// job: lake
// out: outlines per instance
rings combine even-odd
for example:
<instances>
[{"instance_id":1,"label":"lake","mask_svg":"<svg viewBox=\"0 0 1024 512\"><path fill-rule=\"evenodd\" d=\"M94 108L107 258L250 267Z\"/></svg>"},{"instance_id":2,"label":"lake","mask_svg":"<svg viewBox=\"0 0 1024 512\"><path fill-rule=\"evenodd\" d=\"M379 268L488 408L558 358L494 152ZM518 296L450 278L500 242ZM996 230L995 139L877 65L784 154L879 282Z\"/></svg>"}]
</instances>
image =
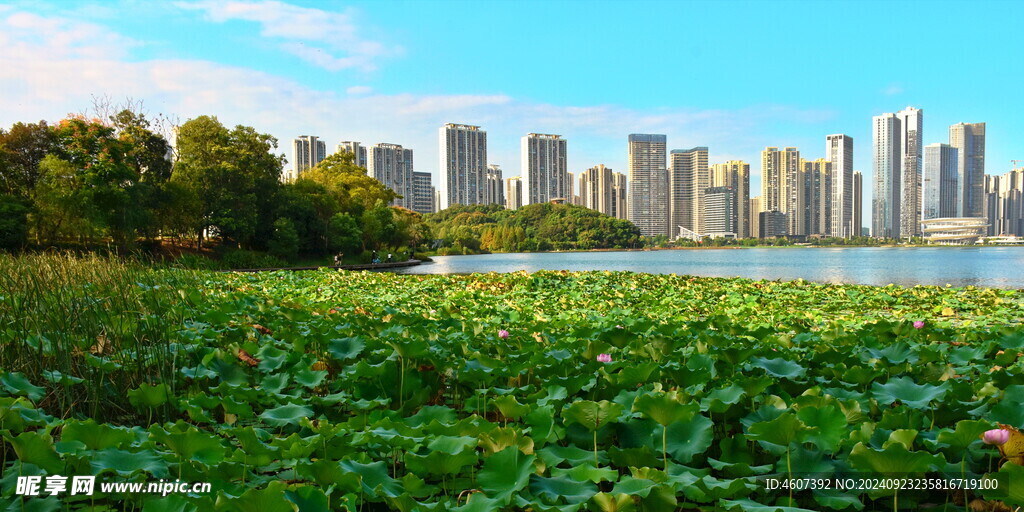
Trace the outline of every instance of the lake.
<instances>
[{"instance_id":1,"label":"lake","mask_svg":"<svg viewBox=\"0 0 1024 512\"><path fill-rule=\"evenodd\" d=\"M819 248L797 247L793 248L758 248L634 251L524 253L434 257L434 262L404 269L401 273L422 274L453 274L550 270L566 270L575 271L604 270L721 277L739 277L773 280L803 279L816 282L911 286L919 284L1008 288L1024 288L1024 247L879 247Z\"/></svg>"}]
</instances>

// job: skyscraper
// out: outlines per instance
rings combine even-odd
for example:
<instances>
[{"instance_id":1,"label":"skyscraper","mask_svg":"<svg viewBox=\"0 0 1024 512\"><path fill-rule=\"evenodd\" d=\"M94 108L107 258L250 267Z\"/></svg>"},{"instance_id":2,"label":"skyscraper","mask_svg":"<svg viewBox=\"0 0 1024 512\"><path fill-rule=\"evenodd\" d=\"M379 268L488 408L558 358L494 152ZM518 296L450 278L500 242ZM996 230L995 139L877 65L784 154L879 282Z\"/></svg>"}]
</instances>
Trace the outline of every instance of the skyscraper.
<instances>
[{"instance_id":1,"label":"skyscraper","mask_svg":"<svg viewBox=\"0 0 1024 512\"><path fill-rule=\"evenodd\" d=\"M749 199L749 206L748 213L750 230L749 237L756 238L760 238L760 228L759 215L762 210L762 206L761 196L757 196Z\"/></svg>"},{"instance_id":2,"label":"skyscraper","mask_svg":"<svg viewBox=\"0 0 1024 512\"><path fill-rule=\"evenodd\" d=\"M786 214L787 227L785 235L806 235L805 192L805 182L801 165L799 149L790 146L781 151L776 147L767 147L762 153L762 210L767 211L777 211ZM771 233L777 232L773 226ZM778 217L772 217L774 223Z\"/></svg>"},{"instance_id":3,"label":"skyscraper","mask_svg":"<svg viewBox=\"0 0 1024 512\"><path fill-rule=\"evenodd\" d=\"M986 175L986 210L989 224L988 235L1003 235L1024 236L1024 168L1017 168L1005 174L997 176Z\"/></svg>"},{"instance_id":4,"label":"skyscraper","mask_svg":"<svg viewBox=\"0 0 1024 512\"><path fill-rule=\"evenodd\" d=\"M708 164L708 147L696 147L691 149L681 150L672 150L670 154L670 167L668 173L669 231L674 235L678 233L680 227L703 235L703 197L706 189L712 186Z\"/></svg>"},{"instance_id":5,"label":"skyscraper","mask_svg":"<svg viewBox=\"0 0 1024 512\"><path fill-rule=\"evenodd\" d=\"M610 215L620 219L628 219L628 189L627 185L628 181L627 177L624 173L613 172L612 199Z\"/></svg>"},{"instance_id":6,"label":"skyscraper","mask_svg":"<svg viewBox=\"0 0 1024 512\"><path fill-rule=\"evenodd\" d=\"M565 198L568 203L572 198L568 194L567 157L567 147L566 140L559 135L531 133L521 138L521 176L525 179L524 188L524 196L527 204L542 203L557 198Z\"/></svg>"},{"instance_id":7,"label":"skyscraper","mask_svg":"<svg viewBox=\"0 0 1024 512\"><path fill-rule=\"evenodd\" d=\"M737 220L734 208L736 204L734 188L728 186L707 187L703 195L701 216L703 220L704 228L699 234L715 237L728 236L736 237Z\"/></svg>"},{"instance_id":8,"label":"skyscraper","mask_svg":"<svg viewBox=\"0 0 1024 512\"><path fill-rule=\"evenodd\" d=\"M413 159L413 151L396 144L384 143L374 144L369 150L368 169L368 175L392 190L401 197L395 199L392 204L413 210L414 202Z\"/></svg>"},{"instance_id":9,"label":"skyscraper","mask_svg":"<svg viewBox=\"0 0 1024 512\"><path fill-rule=\"evenodd\" d=\"M486 179L484 204L495 204L506 205L504 190L504 181L502 177L502 171L500 166L495 164L489 164L486 173Z\"/></svg>"},{"instance_id":10,"label":"skyscraper","mask_svg":"<svg viewBox=\"0 0 1024 512\"><path fill-rule=\"evenodd\" d=\"M909 107L897 113L901 123L901 130L902 170L901 181L902 201L900 211L900 237L918 236L921 234L921 185L923 164L922 160L923 146L921 139L923 135L922 127L923 113L920 109Z\"/></svg>"},{"instance_id":11,"label":"skyscraper","mask_svg":"<svg viewBox=\"0 0 1024 512\"><path fill-rule=\"evenodd\" d=\"M830 220L828 213L831 206L831 162L826 159L820 159L809 161L801 159L802 174L804 182L804 218L805 234L812 235L827 235L830 225Z\"/></svg>"},{"instance_id":12,"label":"skyscraper","mask_svg":"<svg viewBox=\"0 0 1024 512\"><path fill-rule=\"evenodd\" d=\"M510 210L514 210L523 206L523 190L521 178L522 177L516 176L505 179L505 184L506 194L505 192L506 202L506 208Z\"/></svg>"},{"instance_id":13,"label":"skyscraper","mask_svg":"<svg viewBox=\"0 0 1024 512\"><path fill-rule=\"evenodd\" d=\"M924 164L922 192L922 220L953 217L959 216L957 211L959 203L957 199L959 190L957 173L958 149L946 144L934 143L924 147Z\"/></svg>"},{"instance_id":14,"label":"skyscraper","mask_svg":"<svg viewBox=\"0 0 1024 512\"><path fill-rule=\"evenodd\" d=\"M612 169L605 167L602 163L581 173L580 178L579 196L581 205L607 215L613 215L613 187L614 181Z\"/></svg>"},{"instance_id":15,"label":"skyscraper","mask_svg":"<svg viewBox=\"0 0 1024 512\"><path fill-rule=\"evenodd\" d=\"M853 205L852 209L853 229L853 236L863 236L863 205L862 201L863 197L863 178L862 173L858 171L854 171L853 176Z\"/></svg>"},{"instance_id":16,"label":"skyscraper","mask_svg":"<svg viewBox=\"0 0 1024 512\"><path fill-rule=\"evenodd\" d=\"M958 149L957 176L958 185L956 213L956 217L984 217L983 202L985 183L985 123L959 123L949 126L949 145Z\"/></svg>"},{"instance_id":17,"label":"skyscraper","mask_svg":"<svg viewBox=\"0 0 1024 512\"><path fill-rule=\"evenodd\" d=\"M887 113L873 117L873 138L874 156L873 160L874 186L872 201L872 237L898 238L900 233L901 187L902 162L901 139L901 121L895 114Z\"/></svg>"},{"instance_id":18,"label":"skyscraper","mask_svg":"<svg viewBox=\"0 0 1024 512\"><path fill-rule=\"evenodd\" d=\"M919 235L921 214L922 129L924 112L911 106L895 114L888 113L873 117L873 140L874 152L873 169L875 176L874 194L872 200L873 217L872 236L897 238Z\"/></svg>"},{"instance_id":19,"label":"skyscraper","mask_svg":"<svg viewBox=\"0 0 1024 512\"><path fill-rule=\"evenodd\" d=\"M326 147L324 142L319 140L317 136L302 135L293 140L294 170L294 178L300 177L303 172L313 167L326 158Z\"/></svg>"},{"instance_id":20,"label":"skyscraper","mask_svg":"<svg viewBox=\"0 0 1024 512\"><path fill-rule=\"evenodd\" d=\"M826 135L826 158L831 164L831 187L830 210L828 214L830 224L827 234L834 237L843 237L860 236L859 231L855 232L852 219L853 203L853 138L844 134Z\"/></svg>"},{"instance_id":21,"label":"skyscraper","mask_svg":"<svg viewBox=\"0 0 1024 512\"><path fill-rule=\"evenodd\" d=\"M565 200L566 204L577 204L578 197L576 196L575 185L575 175L571 172L566 172L566 195Z\"/></svg>"},{"instance_id":22,"label":"skyscraper","mask_svg":"<svg viewBox=\"0 0 1024 512\"><path fill-rule=\"evenodd\" d=\"M413 173L413 205L412 210L422 214L434 213L436 211L434 202L435 194L435 188L431 183L431 174L428 172L419 172L417 171Z\"/></svg>"},{"instance_id":23,"label":"skyscraper","mask_svg":"<svg viewBox=\"0 0 1024 512\"><path fill-rule=\"evenodd\" d=\"M442 173L441 188L443 204L438 208L446 208L455 204L480 204L485 202L487 159L487 134L477 126L448 123L439 129L439 147L440 167Z\"/></svg>"},{"instance_id":24,"label":"skyscraper","mask_svg":"<svg viewBox=\"0 0 1024 512\"><path fill-rule=\"evenodd\" d=\"M668 230L668 220L666 154L666 136L654 134L630 134L628 140L628 162L629 182L628 219L636 225L644 236L671 236L677 234Z\"/></svg>"},{"instance_id":25,"label":"skyscraper","mask_svg":"<svg viewBox=\"0 0 1024 512\"><path fill-rule=\"evenodd\" d=\"M367 148L356 141L342 141L337 146L337 152L346 152L354 155L353 163L359 167L368 168L368 163Z\"/></svg>"},{"instance_id":26,"label":"skyscraper","mask_svg":"<svg viewBox=\"0 0 1024 512\"><path fill-rule=\"evenodd\" d=\"M735 203L733 209L736 219L736 235L740 238L756 237L756 232L752 232L750 224L751 219L749 201L750 203L750 187L749 183L750 175L750 165L742 161L735 160L720 164L714 164L711 169L711 187L718 187L725 186L733 188Z\"/></svg>"}]
</instances>

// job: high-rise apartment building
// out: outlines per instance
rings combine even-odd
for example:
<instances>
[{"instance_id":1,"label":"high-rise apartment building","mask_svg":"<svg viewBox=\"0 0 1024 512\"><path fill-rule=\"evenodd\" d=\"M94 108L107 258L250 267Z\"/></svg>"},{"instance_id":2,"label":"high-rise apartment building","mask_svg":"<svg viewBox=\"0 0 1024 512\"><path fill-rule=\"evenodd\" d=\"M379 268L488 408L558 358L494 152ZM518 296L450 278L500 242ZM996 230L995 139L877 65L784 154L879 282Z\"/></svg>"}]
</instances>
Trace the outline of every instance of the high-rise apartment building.
<instances>
[{"instance_id":1,"label":"high-rise apartment building","mask_svg":"<svg viewBox=\"0 0 1024 512\"><path fill-rule=\"evenodd\" d=\"M443 203L439 208L446 208L455 204L484 204L486 199L487 144L487 133L478 126L448 123L439 129L439 149L440 167L442 175L441 188Z\"/></svg>"},{"instance_id":2,"label":"high-rise apartment building","mask_svg":"<svg viewBox=\"0 0 1024 512\"><path fill-rule=\"evenodd\" d=\"M958 183L956 217L985 217L984 207L985 181L985 123L959 123L949 126L949 145L958 149L957 176Z\"/></svg>"},{"instance_id":3,"label":"high-rise apartment building","mask_svg":"<svg viewBox=\"0 0 1024 512\"><path fill-rule=\"evenodd\" d=\"M935 143L924 147L924 165L922 191L922 220L955 217L959 216L958 211L958 169L958 148L945 144Z\"/></svg>"},{"instance_id":4,"label":"high-rise apartment building","mask_svg":"<svg viewBox=\"0 0 1024 512\"><path fill-rule=\"evenodd\" d=\"M737 217L735 209L736 202L734 189L729 186L708 187L702 195L702 214L704 229L699 233L713 238L722 237L728 237L733 238L737 236Z\"/></svg>"},{"instance_id":5,"label":"high-rise apartment building","mask_svg":"<svg viewBox=\"0 0 1024 512\"><path fill-rule=\"evenodd\" d=\"M527 204L542 203L558 198L564 198L568 204L573 198L568 194L569 182L567 171L567 141L559 135L531 133L521 138L521 175L524 179L524 193Z\"/></svg>"},{"instance_id":6,"label":"high-rise apartment building","mask_svg":"<svg viewBox=\"0 0 1024 512\"><path fill-rule=\"evenodd\" d=\"M575 175L571 172L566 172L566 195L565 199L566 204L578 204L578 196L576 195L575 184Z\"/></svg>"},{"instance_id":7,"label":"high-rise apartment building","mask_svg":"<svg viewBox=\"0 0 1024 512\"><path fill-rule=\"evenodd\" d=\"M643 236L674 236L677 232L670 232L668 225L668 204L666 158L666 136L654 134L630 134L628 140L628 164L629 180L628 219L636 225Z\"/></svg>"},{"instance_id":8,"label":"high-rise apartment building","mask_svg":"<svg viewBox=\"0 0 1024 512\"><path fill-rule=\"evenodd\" d=\"M831 182L832 176L831 161L824 159L809 161L801 159L802 172L804 183L804 218L805 234L827 236L831 226L829 214L831 206Z\"/></svg>"},{"instance_id":9,"label":"high-rise apartment building","mask_svg":"<svg viewBox=\"0 0 1024 512\"><path fill-rule=\"evenodd\" d=\"M510 210L514 210L523 206L523 189L521 177L516 176L505 179L505 186L506 208Z\"/></svg>"},{"instance_id":10,"label":"high-rise apartment building","mask_svg":"<svg viewBox=\"0 0 1024 512\"><path fill-rule=\"evenodd\" d=\"M742 161L735 160L720 164L714 164L711 168L711 187L732 186L734 193L734 210L737 224L736 233L738 238L756 237L756 231L751 231L750 198L750 165Z\"/></svg>"},{"instance_id":11,"label":"high-rise apartment building","mask_svg":"<svg viewBox=\"0 0 1024 512\"><path fill-rule=\"evenodd\" d=\"M504 181L502 177L502 171L499 165L493 164L489 164L485 174L485 191L484 204L495 204L506 205L504 190Z\"/></svg>"},{"instance_id":12,"label":"high-rise apartment building","mask_svg":"<svg viewBox=\"0 0 1024 512\"><path fill-rule=\"evenodd\" d=\"M895 238L920 235L921 204L922 142L923 110L909 107L897 113L888 113L873 117L873 143L874 149L873 170L875 174L874 193L872 200L873 217L872 236Z\"/></svg>"},{"instance_id":13,"label":"high-rise apartment building","mask_svg":"<svg viewBox=\"0 0 1024 512\"><path fill-rule=\"evenodd\" d=\"M413 173L413 203L412 210L422 214L434 213L436 211L434 202L435 194L435 188L432 184L431 174L428 172L419 172L417 171Z\"/></svg>"},{"instance_id":14,"label":"high-rise apartment building","mask_svg":"<svg viewBox=\"0 0 1024 512\"><path fill-rule=\"evenodd\" d=\"M621 219L628 219L628 178L624 173L613 172L612 196L611 205L611 216Z\"/></svg>"},{"instance_id":15,"label":"high-rise apartment building","mask_svg":"<svg viewBox=\"0 0 1024 512\"><path fill-rule=\"evenodd\" d=\"M830 236L847 238L853 236L860 236L859 227L855 230L853 219L853 138L844 134L826 135L826 158L831 163L830 198L830 208L827 214L830 225L826 234Z\"/></svg>"},{"instance_id":16,"label":"high-rise apartment building","mask_svg":"<svg viewBox=\"0 0 1024 512\"><path fill-rule=\"evenodd\" d=\"M788 230L790 223L787 218L791 215L775 210L763 211L759 213L759 238L766 238L785 237L789 235Z\"/></svg>"},{"instance_id":17,"label":"high-rise apartment building","mask_svg":"<svg viewBox=\"0 0 1024 512\"><path fill-rule=\"evenodd\" d=\"M805 184L799 151L793 147L788 147L781 151L776 147L767 147L762 153L762 182L761 187L762 207L764 211L776 211L786 214L787 228L786 235L806 235Z\"/></svg>"},{"instance_id":18,"label":"high-rise apartment building","mask_svg":"<svg viewBox=\"0 0 1024 512\"><path fill-rule=\"evenodd\" d=\"M854 197L853 210L853 225L855 236L864 236L863 213L863 174L859 171L854 171L854 182L853 193Z\"/></svg>"},{"instance_id":19,"label":"high-rise apartment building","mask_svg":"<svg viewBox=\"0 0 1024 512\"><path fill-rule=\"evenodd\" d=\"M708 147L696 147L691 149L679 150L672 150L670 154L670 164L668 172L668 182L669 228L672 235L677 235L681 227L698 234L703 234L703 197L706 189L712 186L708 162Z\"/></svg>"},{"instance_id":20,"label":"high-rise apartment building","mask_svg":"<svg viewBox=\"0 0 1024 512\"><path fill-rule=\"evenodd\" d=\"M750 231L749 236L753 238L760 238L760 228L759 215L762 210L762 203L760 195L749 199L749 207L748 212Z\"/></svg>"},{"instance_id":21,"label":"high-rise apartment building","mask_svg":"<svg viewBox=\"0 0 1024 512\"><path fill-rule=\"evenodd\" d=\"M1024 168L1017 168L1003 175L986 175L985 180L985 208L989 226L987 235L1008 235L1024 237Z\"/></svg>"},{"instance_id":22,"label":"high-rise apartment building","mask_svg":"<svg viewBox=\"0 0 1024 512\"><path fill-rule=\"evenodd\" d=\"M923 162L923 147L922 138L923 112L919 109L908 107L896 114L901 123L902 169L901 185L902 199L900 211L900 237L921 236L921 186Z\"/></svg>"},{"instance_id":23,"label":"high-rise apartment building","mask_svg":"<svg viewBox=\"0 0 1024 512\"><path fill-rule=\"evenodd\" d=\"M302 135L293 140L293 146L294 164L293 177L297 179L305 171L313 167L326 158L326 147L324 142L319 140L317 136Z\"/></svg>"},{"instance_id":24,"label":"high-rise apartment building","mask_svg":"<svg viewBox=\"0 0 1024 512\"><path fill-rule=\"evenodd\" d=\"M580 173L579 186L580 205L607 215L613 215L613 203L614 199L613 190L614 181L612 169L605 167L602 163Z\"/></svg>"},{"instance_id":25,"label":"high-rise apartment building","mask_svg":"<svg viewBox=\"0 0 1024 512\"><path fill-rule=\"evenodd\" d=\"M413 210L414 195L413 166L413 151L396 144L380 143L372 146L368 151L368 175L392 190L401 197L394 199L392 204Z\"/></svg>"},{"instance_id":26,"label":"high-rise apartment building","mask_svg":"<svg viewBox=\"0 0 1024 512\"><path fill-rule=\"evenodd\" d=\"M368 163L367 148L356 141L342 141L337 146L336 152L344 152L352 154L354 155L353 163L359 167L368 168Z\"/></svg>"}]
</instances>

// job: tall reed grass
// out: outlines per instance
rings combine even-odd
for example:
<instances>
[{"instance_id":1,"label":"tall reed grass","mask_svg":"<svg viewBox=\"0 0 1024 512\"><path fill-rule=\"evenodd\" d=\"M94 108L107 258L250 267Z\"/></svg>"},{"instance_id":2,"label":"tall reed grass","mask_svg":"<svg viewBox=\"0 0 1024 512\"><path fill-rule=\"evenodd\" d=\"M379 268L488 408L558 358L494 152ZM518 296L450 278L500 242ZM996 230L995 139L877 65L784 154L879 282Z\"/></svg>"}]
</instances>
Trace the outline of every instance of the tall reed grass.
<instances>
[{"instance_id":1,"label":"tall reed grass","mask_svg":"<svg viewBox=\"0 0 1024 512\"><path fill-rule=\"evenodd\" d=\"M58 417L87 416L100 421L120 422L149 416L166 417L173 412L166 406L156 411L137 411L129 402L126 393L144 383L168 385L172 393L178 388L179 372L189 351L181 350L179 333L185 321L193 316L195 308L178 290L191 291L201 279L196 272L168 269L155 269L135 260L123 260L112 256L57 254L33 254L14 256L0 254L0 372L22 372L34 385L46 387L46 394L37 404Z\"/></svg>"}]
</instances>

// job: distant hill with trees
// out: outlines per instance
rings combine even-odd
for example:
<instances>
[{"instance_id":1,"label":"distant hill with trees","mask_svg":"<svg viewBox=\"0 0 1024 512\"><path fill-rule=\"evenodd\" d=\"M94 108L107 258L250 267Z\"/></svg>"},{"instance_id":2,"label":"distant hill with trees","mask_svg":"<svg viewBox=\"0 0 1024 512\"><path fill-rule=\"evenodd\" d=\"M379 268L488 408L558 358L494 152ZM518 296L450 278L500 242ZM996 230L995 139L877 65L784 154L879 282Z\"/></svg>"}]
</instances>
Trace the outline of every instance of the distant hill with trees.
<instances>
[{"instance_id":1,"label":"distant hill with trees","mask_svg":"<svg viewBox=\"0 0 1024 512\"><path fill-rule=\"evenodd\" d=\"M483 252L508 252L629 248L642 244L640 230L629 221L608 216L582 206L563 204L542 203L527 205L511 211L499 205L457 205L436 213L425 216L424 221L436 240L440 241L439 254L457 254Z\"/></svg>"}]
</instances>

